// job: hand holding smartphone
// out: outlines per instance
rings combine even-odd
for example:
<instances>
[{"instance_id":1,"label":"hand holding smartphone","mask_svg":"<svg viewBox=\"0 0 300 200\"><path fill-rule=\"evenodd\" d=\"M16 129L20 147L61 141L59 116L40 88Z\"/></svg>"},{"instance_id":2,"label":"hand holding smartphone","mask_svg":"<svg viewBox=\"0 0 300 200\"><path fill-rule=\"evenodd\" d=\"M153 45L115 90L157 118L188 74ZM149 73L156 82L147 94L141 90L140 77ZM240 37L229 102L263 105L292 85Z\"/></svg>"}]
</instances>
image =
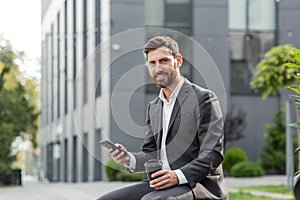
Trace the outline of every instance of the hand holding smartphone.
<instances>
[{"instance_id":1,"label":"hand holding smartphone","mask_svg":"<svg viewBox=\"0 0 300 200\"><path fill-rule=\"evenodd\" d=\"M117 150L120 152L118 153L124 152L124 156L128 155L127 154L127 152L118 147L112 142L108 140L102 140L98 142L100 143L98 144L100 144L105 147L108 148L112 148L113 150Z\"/></svg>"}]
</instances>

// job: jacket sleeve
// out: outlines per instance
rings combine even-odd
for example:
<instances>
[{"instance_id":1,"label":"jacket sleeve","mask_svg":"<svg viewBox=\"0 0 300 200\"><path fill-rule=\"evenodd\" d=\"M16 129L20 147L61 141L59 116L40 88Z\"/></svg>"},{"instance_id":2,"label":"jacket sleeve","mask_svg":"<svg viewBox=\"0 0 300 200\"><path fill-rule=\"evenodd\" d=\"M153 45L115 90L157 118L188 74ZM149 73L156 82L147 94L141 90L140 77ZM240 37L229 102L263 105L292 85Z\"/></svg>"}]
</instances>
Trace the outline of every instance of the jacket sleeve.
<instances>
[{"instance_id":1,"label":"jacket sleeve","mask_svg":"<svg viewBox=\"0 0 300 200\"><path fill-rule=\"evenodd\" d=\"M223 119L221 109L218 100L216 96L213 92L209 91L204 94L198 95L198 102L199 104L195 110L197 119L197 138L200 146L198 156L190 162L180 168L184 174L192 188L199 182L209 175L218 174L223 172L217 171L223 169L217 167L222 163L223 157Z\"/></svg>"},{"instance_id":2,"label":"jacket sleeve","mask_svg":"<svg viewBox=\"0 0 300 200\"><path fill-rule=\"evenodd\" d=\"M153 131L151 124L150 114L151 104L149 104L147 108L146 123L146 133L143 145L141 151L137 153L131 153L135 156L136 160L136 167L135 171L144 171L144 163L149 160L154 158L158 158L158 149L156 141L157 135L158 134L154 134Z\"/></svg>"}]
</instances>

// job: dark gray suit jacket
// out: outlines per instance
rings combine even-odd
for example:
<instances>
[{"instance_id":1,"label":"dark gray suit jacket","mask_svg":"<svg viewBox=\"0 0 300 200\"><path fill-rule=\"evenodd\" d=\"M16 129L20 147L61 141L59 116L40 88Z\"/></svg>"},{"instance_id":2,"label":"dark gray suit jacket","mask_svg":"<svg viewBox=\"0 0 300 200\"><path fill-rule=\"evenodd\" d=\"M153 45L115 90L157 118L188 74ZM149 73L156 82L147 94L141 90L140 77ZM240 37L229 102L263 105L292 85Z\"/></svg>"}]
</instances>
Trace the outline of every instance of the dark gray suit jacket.
<instances>
[{"instance_id":1,"label":"dark gray suit jacket","mask_svg":"<svg viewBox=\"0 0 300 200\"><path fill-rule=\"evenodd\" d=\"M223 119L221 109L216 95L211 91L202 88L186 80L179 92L171 116L166 141L166 148L169 164L172 170L181 169L187 179L189 184L194 190L195 195L200 199L227 199L227 192L224 186L224 181L222 168L223 152ZM150 159L160 157L160 151L162 135L162 124L163 102L158 97L148 105L146 118L147 130L143 146L141 152L132 154L136 157L136 171L144 171L144 163Z\"/></svg>"}]
</instances>

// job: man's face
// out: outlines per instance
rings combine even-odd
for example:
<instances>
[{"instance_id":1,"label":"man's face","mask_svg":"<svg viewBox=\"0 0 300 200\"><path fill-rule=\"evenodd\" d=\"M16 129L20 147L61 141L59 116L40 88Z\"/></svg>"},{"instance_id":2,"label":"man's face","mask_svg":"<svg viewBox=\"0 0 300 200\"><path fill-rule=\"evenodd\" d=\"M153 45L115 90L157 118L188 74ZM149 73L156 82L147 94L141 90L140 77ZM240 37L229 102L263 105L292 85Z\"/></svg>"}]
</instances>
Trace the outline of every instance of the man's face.
<instances>
[{"instance_id":1,"label":"man's face","mask_svg":"<svg viewBox=\"0 0 300 200\"><path fill-rule=\"evenodd\" d=\"M169 87L175 80L178 75L176 70L180 67L181 61L181 56L177 56L180 57L175 59L171 51L171 50L164 46L157 49L153 50L148 53L148 67L150 76L152 80L158 87L165 88Z\"/></svg>"}]
</instances>

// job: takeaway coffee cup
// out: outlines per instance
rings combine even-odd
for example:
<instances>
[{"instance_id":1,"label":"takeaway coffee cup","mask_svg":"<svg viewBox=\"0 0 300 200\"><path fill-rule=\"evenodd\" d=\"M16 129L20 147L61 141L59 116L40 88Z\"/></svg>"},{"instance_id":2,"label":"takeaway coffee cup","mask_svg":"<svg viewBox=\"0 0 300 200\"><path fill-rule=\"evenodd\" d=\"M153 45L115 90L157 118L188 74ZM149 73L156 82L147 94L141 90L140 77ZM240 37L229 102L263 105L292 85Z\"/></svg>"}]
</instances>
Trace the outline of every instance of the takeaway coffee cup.
<instances>
[{"instance_id":1,"label":"takeaway coffee cup","mask_svg":"<svg viewBox=\"0 0 300 200\"><path fill-rule=\"evenodd\" d=\"M146 162L145 163L144 165L146 172L148 180L150 181L152 180L151 175L156 172L162 169L162 165L163 165L162 161L154 159L152 159Z\"/></svg>"}]
</instances>

